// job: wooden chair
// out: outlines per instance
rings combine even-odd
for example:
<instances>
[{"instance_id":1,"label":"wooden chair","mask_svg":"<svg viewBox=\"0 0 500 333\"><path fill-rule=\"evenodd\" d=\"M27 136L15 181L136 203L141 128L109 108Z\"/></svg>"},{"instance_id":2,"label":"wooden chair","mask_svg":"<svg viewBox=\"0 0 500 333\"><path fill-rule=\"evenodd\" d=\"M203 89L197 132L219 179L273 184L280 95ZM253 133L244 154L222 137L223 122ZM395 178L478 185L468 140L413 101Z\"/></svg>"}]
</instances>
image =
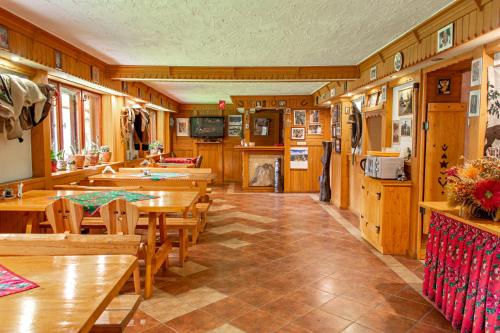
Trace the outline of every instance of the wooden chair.
<instances>
[{"instance_id":1,"label":"wooden chair","mask_svg":"<svg viewBox=\"0 0 500 333\"><path fill-rule=\"evenodd\" d=\"M77 204L66 198L61 198L48 205L45 212L46 212L47 219L54 233L63 233L68 232L74 234L79 234L81 229L81 224L83 217L83 207Z\"/></svg>"},{"instance_id":2,"label":"wooden chair","mask_svg":"<svg viewBox=\"0 0 500 333\"><path fill-rule=\"evenodd\" d=\"M64 234L0 234L0 256L24 256L45 255L56 256L79 255L98 255L107 254L136 255L140 242L140 236L136 235L86 235ZM133 316L139 304L141 299L139 295L125 295L116 296L97 320L90 332L97 333L106 333L123 332L128 323Z\"/></svg>"}]
</instances>

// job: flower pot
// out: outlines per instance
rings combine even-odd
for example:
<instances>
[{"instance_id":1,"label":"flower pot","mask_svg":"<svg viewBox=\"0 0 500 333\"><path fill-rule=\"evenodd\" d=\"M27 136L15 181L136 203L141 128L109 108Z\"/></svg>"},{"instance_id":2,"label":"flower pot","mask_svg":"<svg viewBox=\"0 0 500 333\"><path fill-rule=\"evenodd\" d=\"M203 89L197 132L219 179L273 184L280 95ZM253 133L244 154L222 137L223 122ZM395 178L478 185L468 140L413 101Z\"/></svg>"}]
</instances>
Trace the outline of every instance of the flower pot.
<instances>
[{"instance_id":1,"label":"flower pot","mask_svg":"<svg viewBox=\"0 0 500 333\"><path fill-rule=\"evenodd\" d=\"M68 166L69 171L75 171L77 170L77 166L76 163L69 163Z\"/></svg>"},{"instance_id":2,"label":"flower pot","mask_svg":"<svg viewBox=\"0 0 500 333\"><path fill-rule=\"evenodd\" d=\"M77 155L70 155L68 159L70 162L73 161L75 162L75 168L77 169L81 169L84 167L85 163L85 155L81 155L79 154Z\"/></svg>"},{"instance_id":3,"label":"flower pot","mask_svg":"<svg viewBox=\"0 0 500 333\"><path fill-rule=\"evenodd\" d=\"M149 153L150 155L154 155L158 154L158 151L155 149L150 149Z\"/></svg>"},{"instance_id":4,"label":"flower pot","mask_svg":"<svg viewBox=\"0 0 500 333\"><path fill-rule=\"evenodd\" d=\"M57 172L57 161L55 160L51 160L51 172Z\"/></svg>"},{"instance_id":5,"label":"flower pot","mask_svg":"<svg viewBox=\"0 0 500 333\"><path fill-rule=\"evenodd\" d=\"M88 163L88 165L93 166L97 165L99 160L99 155L98 153L96 154L89 154L85 156L86 164Z\"/></svg>"},{"instance_id":6,"label":"flower pot","mask_svg":"<svg viewBox=\"0 0 500 333\"><path fill-rule=\"evenodd\" d=\"M58 171L65 171L67 167L67 162L64 160L57 160L56 166Z\"/></svg>"},{"instance_id":7,"label":"flower pot","mask_svg":"<svg viewBox=\"0 0 500 333\"><path fill-rule=\"evenodd\" d=\"M112 153L110 152L101 152L100 155L102 162L103 163L109 163L111 159Z\"/></svg>"}]
</instances>

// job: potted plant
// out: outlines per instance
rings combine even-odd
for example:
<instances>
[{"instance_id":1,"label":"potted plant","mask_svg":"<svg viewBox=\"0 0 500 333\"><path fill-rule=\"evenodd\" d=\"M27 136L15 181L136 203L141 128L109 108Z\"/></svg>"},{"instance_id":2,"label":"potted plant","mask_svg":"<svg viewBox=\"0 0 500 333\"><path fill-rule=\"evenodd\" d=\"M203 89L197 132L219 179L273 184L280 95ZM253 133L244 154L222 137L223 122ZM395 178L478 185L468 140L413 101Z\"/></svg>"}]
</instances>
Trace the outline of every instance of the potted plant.
<instances>
[{"instance_id":1,"label":"potted plant","mask_svg":"<svg viewBox=\"0 0 500 333\"><path fill-rule=\"evenodd\" d=\"M78 153L74 146L70 145L71 155L68 156L68 162L70 165L70 170L72 170L71 167L72 162L74 162L74 169L81 169L84 167L85 163L85 155L83 154L78 154Z\"/></svg>"},{"instance_id":2,"label":"potted plant","mask_svg":"<svg viewBox=\"0 0 500 333\"><path fill-rule=\"evenodd\" d=\"M100 156L102 163L108 163L110 162L112 153L111 154L110 148L108 145L104 145L100 147Z\"/></svg>"},{"instance_id":3,"label":"potted plant","mask_svg":"<svg viewBox=\"0 0 500 333\"><path fill-rule=\"evenodd\" d=\"M64 149L59 151L56 154L56 160L57 158L56 167L57 171L65 171L67 167L67 163L65 159L64 160L65 153Z\"/></svg>"},{"instance_id":4,"label":"potted plant","mask_svg":"<svg viewBox=\"0 0 500 333\"><path fill-rule=\"evenodd\" d=\"M52 148L51 151L51 172L57 172L57 153Z\"/></svg>"},{"instance_id":5,"label":"potted plant","mask_svg":"<svg viewBox=\"0 0 500 333\"><path fill-rule=\"evenodd\" d=\"M75 160L69 160L67 164L68 164L68 167L69 171L73 171L77 170L77 165Z\"/></svg>"},{"instance_id":6,"label":"potted plant","mask_svg":"<svg viewBox=\"0 0 500 333\"><path fill-rule=\"evenodd\" d=\"M152 155L161 154L163 150L163 145L158 141L154 141L156 142L152 142L149 146L150 155Z\"/></svg>"},{"instance_id":7,"label":"potted plant","mask_svg":"<svg viewBox=\"0 0 500 333\"><path fill-rule=\"evenodd\" d=\"M94 166L98 164L99 158L99 147L96 143L92 142L91 141L90 146L84 148L85 160L85 164L90 166Z\"/></svg>"}]
</instances>

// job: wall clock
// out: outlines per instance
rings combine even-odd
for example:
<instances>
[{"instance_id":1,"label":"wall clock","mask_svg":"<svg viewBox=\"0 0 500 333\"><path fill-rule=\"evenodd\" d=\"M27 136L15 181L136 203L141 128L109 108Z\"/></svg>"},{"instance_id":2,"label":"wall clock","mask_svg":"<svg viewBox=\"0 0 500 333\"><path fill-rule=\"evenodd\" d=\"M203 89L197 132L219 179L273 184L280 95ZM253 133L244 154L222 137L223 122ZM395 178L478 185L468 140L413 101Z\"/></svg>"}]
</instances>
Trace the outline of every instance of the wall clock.
<instances>
[{"instance_id":1,"label":"wall clock","mask_svg":"<svg viewBox=\"0 0 500 333\"><path fill-rule=\"evenodd\" d=\"M402 69L403 65L403 61L404 61L402 52L399 52L395 54L394 59L394 69L395 71L399 71Z\"/></svg>"}]
</instances>

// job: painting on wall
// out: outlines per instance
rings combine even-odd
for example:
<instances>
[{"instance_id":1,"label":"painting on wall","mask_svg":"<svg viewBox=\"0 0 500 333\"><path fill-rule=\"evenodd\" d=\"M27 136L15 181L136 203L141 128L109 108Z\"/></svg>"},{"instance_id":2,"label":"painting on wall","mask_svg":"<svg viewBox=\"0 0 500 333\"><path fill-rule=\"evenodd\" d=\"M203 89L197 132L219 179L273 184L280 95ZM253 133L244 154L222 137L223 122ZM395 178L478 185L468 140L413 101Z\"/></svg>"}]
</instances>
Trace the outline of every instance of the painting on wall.
<instances>
[{"instance_id":1,"label":"painting on wall","mask_svg":"<svg viewBox=\"0 0 500 333\"><path fill-rule=\"evenodd\" d=\"M237 126L237 125L241 126L242 124L242 115L228 115L228 125L231 126Z\"/></svg>"},{"instance_id":2,"label":"painting on wall","mask_svg":"<svg viewBox=\"0 0 500 333\"><path fill-rule=\"evenodd\" d=\"M488 68L488 106L487 113L488 111L487 126L485 136L484 152L486 156L494 156L500 159L500 67L494 67L492 66Z\"/></svg>"},{"instance_id":3,"label":"painting on wall","mask_svg":"<svg viewBox=\"0 0 500 333\"><path fill-rule=\"evenodd\" d=\"M370 80L376 80L377 78L377 67L376 65L370 68Z\"/></svg>"},{"instance_id":4,"label":"painting on wall","mask_svg":"<svg viewBox=\"0 0 500 333\"><path fill-rule=\"evenodd\" d=\"M294 140L304 140L305 138L305 128L299 127L292 127L291 130L291 139Z\"/></svg>"},{"instance_id":5,"label":"painting on wall","mask_svg":"<svg viewBox=\"0 0 500 333\"><path fill-rule=\"evenodd\" d=\"M309 117L309 124L319 124L320 122L320 114L318 110L310 110Z\"/></svg>"},{"instance_id":6,"label":"painting on wall","mask_svg":"<svg viewBox=\"0 0 500 333\"><path fill-rule=\"evenodd\" d=\"M471 86L476 86L481 84L482 64L482 58L480 58L472 61L471 68Z\"/></svg>"},{"instance_id":7,"label":"painting on wall","mask_svg":"<svg viewBox=\"0 0 500 333\"><path fill-rule=\"evenodd\" d=\"M437 86L438 95L447 95L451 94L451 79L447 78L443 78L445 79L438 79Z\"/></svg>"},{"instance_id":8,"label":"painting on wall","mask_svg":"<svg viewBox=\"0 0 500 333\"><path fill-rule=\"evenodd\" d=\"M437 51L438 53L450 48L453 46L453 22L437 31Z\"/></svg>"},{"instance_id":9,"label":"painting on wall","mask_svg":"<svg viewBox=\"0 0 500 333\"><path fill-rule=\"evenodd\" d=\"M320 124L309 124L308 127L308 135L321 135L322 133L322 128Z\"/></svg>"},{"instance_id":10,"label":"painting on wall","mask_svg":"<svg viewBox=\"0 0 500 333\"><path fill-rule=\"evenodd\" d=\"M182 136L186 137L189 136L189 118L177 118L176 121L177 124L176 131L177 136Z\"/></svg>"},{"instance_id":11,"label":"painting on wall","mask_svg":"<svg viewBox=\"0 0 500 333\"><path fill-rule=\"evenodd\" d=\"M261 187L262 186L274 186L275 178L274 162L277 156L275 155L253 155L253 154L249 156L249 186Z\"/></svg>"},{"instance_id":12,"label":"painting on wall","mask_svg":"<svg viewBox=\"0 0 500 333\"><path fill-rule=\"evenodd\" d=\"M308 167L308 148L306 147L291 147L290 150L290 168L293 169L307 169Z\"/></svg>"},{"instance_id":13,"label":"painting on wall","mask_svg":"<svg viewBox=\"0 0 500 333\"><path fill-rule=\"evenodd\" d=\"M227 135L230 137L240 137L241 131L241 126L239 126L229 125Z\"/></svg>"},{"instance_id":14,"label":"painting on wall","mask_svg":"<svg viewBox=\"0 0 500 333\"><path fill-rule=\"evenodd\" d=\"M398 115L400 116L411 115L412 113L413 88L411 87L406 89L400 90L398 92Z\"/></svg>"},{"instance_id":15,"label":"painting on wall","mask_svg":"<svg viewBox=\"0 0 500 333\"><path fill-rule=\"evenodd\" d=\"M399 145L400 143L400 124L398 120L392 122L392 144L395 145Z\"/></svg>"},{"instance_id":16,"label":"painting on wall","mask_svg":"<svg viewBox=\"0 0 500 333\"><path fill-rule=\"evenodd\" d=\"M55 68L59 70L62 70L62 55L60 51L58 50L54 50L54 60Z\"/></svg>"},{"instance_id":17,"label":"painting on wall","mask_svg":"<svg viewBox=\"0 0 500 333\"><path fill-rule=\"evenodd\" d=\"M0 48L7 49L8 51L9 47L9 36L8 31L6 27L0 25Z\"/></svg>"},{"instance_id":18,"label":"painting on wall","mask_svg":"<svg viewBox=\"0 0 500 333\"><path fill-rule=\"evenodd\" d=\"M266 118L255 118L254 121L254 129L253 134L257 136L265 136L269 135L269 126L270 120Z\"/></svg>"},{"instance_id":19,"label":"painting on wall","mask_svg":"<svg viewBox=\"0 0 500 333\"><path fill-rule=\"evenodd\" d=\"M306 111L304 110L294 110L294 120L293 125L296 126L305 126L306 122Z\"/></svg>"},{"instance_id":20,"label":"painting on wall","mask_svg":"<svg viewBox=\"0 0 500 333\"><path fill-rule=\"evenodd\" d=\"M400 122L400 129L401 137L411 137L412 131L412 120L410 119L401 119Z\"/></svg>"},{"instance_id":21,"label":"painting on wall","mask_svg":"<svg viewBox=\"0 0 500 333\"><path fill-rule=\"evenodd\" d=\"M470 91L468 116L471 117L475 117L479 116L480 98L480 91L478 90Z\"/></svg>"}]
</instances>

